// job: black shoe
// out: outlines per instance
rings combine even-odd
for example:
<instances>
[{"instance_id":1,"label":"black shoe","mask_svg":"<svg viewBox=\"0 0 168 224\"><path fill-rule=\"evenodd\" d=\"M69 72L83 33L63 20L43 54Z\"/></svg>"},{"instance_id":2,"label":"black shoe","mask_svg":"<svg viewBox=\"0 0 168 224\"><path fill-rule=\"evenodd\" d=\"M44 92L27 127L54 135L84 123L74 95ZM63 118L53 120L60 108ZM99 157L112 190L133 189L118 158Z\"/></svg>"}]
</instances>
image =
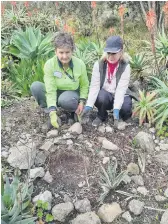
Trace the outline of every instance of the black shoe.
<instances>
[{"instance_id":1,"label":"black shoe","mask_svg":"<svg viewBox=\"0 0 168 224\"><path fill-rule=\"evenodd\" d=\"M97 127L102 124L102 120L98 117L97 117L93 120L92 125L92 126Z\"/></svg>"}]
</instances>

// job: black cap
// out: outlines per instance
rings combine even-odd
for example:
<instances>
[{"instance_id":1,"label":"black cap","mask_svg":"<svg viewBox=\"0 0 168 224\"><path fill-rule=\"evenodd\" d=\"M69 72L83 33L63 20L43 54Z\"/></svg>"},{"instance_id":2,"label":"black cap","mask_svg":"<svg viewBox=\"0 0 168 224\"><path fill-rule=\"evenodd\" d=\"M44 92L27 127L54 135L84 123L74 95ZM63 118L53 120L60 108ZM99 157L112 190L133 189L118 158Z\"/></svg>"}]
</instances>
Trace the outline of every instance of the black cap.
<instances>
[{"instance_id":1,"label":"black cap","mask_svg":"<svg viewBox=\"0 0 168 224\"><path fill-rule=\"evenodd\" d=\"M120 36L111 36L107 39L106 43L106 47L104 48L104 52L117 53L123 49L123 42Z\"/></svg>"}]
</instances>

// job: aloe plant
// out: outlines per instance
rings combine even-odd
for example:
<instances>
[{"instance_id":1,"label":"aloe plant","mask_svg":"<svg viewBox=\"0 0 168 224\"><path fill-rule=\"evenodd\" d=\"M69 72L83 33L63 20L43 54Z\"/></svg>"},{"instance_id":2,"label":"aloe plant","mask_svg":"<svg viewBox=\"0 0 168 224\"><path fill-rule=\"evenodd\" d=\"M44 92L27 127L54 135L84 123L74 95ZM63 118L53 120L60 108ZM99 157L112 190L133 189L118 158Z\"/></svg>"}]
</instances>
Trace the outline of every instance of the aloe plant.
<instances>
[{"instance_id":1,"label":"aloe plant","mask_svg":"<svg viewBox=\"0 0 168 224\"><path fill-rule=\"evenodd\" d=\"M139 125L141 126L143 123L148 121L150 126L154 123L154 119L155 109L152 104L155 96L156 96L156 92L148 92L146 95L145 91L139 91L139 101L135 102L134 110L133 111L133 115L131 116L139 116Z\"/></svg>"},{"instance_id":2,"label":"aloe plant","mask_svg":"<svg viewBox=\"0 0 168 224\"><path fill-rule=\"evenodd\" d=\"M115 164L113 165L109 162L108 166L107 171L105 170L103 166L101 166L101 177L100 175L101 180L100 185L103 191L103 192L100 197L99 201L103 202L106 197L110 192L111 190L115 190L120 184L124 179L124 178L127 173L127 171L123 171L117 175L117 160L115 160Z\"/></svg>"},{"instance_id":3,"label":"aloe plant","mask_svg":"<svg viewBox=\"0 0 168 224\"><path fill-rule=\"evenodd\" d=\"M41 34L41 32L39 28L30 27L26 27L26 31L21 30L17 31L16 30L12 36L8 53L13 55L19 58L24 59L28 59L35 60L40 57L44 56L53 55L54 53L54 46L52 46L52 40L53 38L51 33L50 35L50 33L45 36Z\"/></svg>"},{"instance_id":4,"label":"aloe plant","mask_svg":"<svg viewBox=\"0 0 168 224\"><path fill-rule=\"evenodd\" d=\"M15 175L11 184L8 177L6 177L6 178L1 197L1 223L6 224L34 224L36 219L36 217L32 217L30 213L30 207L31 203L30 203L32 191L33 191L33 188L28 186L28 183L20 183L18 175ZM3 182L3 177L2 180Z\"/></svg>"},{"instance_id":5,"label":"aloe plant","mask_svg":"<svg viewBox=\"0 0 168 224\"><path fill-rule=\"evenodd\" d=\"M145 54L137 54L133 56L130 59L130 65L132 69L132 74L135 78L142 79L144 78L144 70L148 68L148 62L146 61Z\"/></svg>"},{"instance_id":6,"label":"aloe plant","mask_svg":"<svg viewBox=\"0 0 168 224\"><path fill-rule=\"evenodd\" d=\"M155 113L155 117L154 122L155 120L157 129L161 129L163 125L163 124L168 118L168 84L167 84L155 77L153 77L154 83L156 88L155 91L158 95L158 97L154 100L153 105L153 106L156 110Z\"/></svg>"}]
</instances>

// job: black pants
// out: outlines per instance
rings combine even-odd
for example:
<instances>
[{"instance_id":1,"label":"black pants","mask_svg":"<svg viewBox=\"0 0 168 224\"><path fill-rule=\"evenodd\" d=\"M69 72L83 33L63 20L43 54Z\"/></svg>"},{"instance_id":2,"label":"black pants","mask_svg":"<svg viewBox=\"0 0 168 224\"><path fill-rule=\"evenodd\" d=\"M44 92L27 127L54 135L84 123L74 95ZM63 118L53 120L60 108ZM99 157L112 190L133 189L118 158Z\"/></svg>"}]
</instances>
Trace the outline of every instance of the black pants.
<instances>
[{"instance_id":1,"label":"black pants","mask_svg":"<svg viewBox=\"0 0 168 224\"><path fill-rule=\"evenodd\" d=\"M99 92L95 105L98 109L98 117L103 121L105 121L107 119L108 115L107 110L109 110L113 109L114 99L114 98L113 94L110 93L103 89L102 88ZM126 120L131 117L132 113L132 100L130 96L126 96L125 95L123 104L120 110L120 117L124 120Z\"/></svg>"}]
</instances>

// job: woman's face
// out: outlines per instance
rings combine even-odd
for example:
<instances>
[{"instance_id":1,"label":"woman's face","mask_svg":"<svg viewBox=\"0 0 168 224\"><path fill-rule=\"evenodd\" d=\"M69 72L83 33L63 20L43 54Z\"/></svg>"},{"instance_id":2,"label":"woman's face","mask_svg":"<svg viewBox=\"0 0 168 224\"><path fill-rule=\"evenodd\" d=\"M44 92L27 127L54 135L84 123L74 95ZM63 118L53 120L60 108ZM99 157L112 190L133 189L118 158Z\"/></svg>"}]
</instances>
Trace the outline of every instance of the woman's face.
<instances>
[{"instance_id":1,"label":"woman's face","mask_svg":"<svg viewBox=\"0 0 168 224\"><path fill-rule=\"evenodd\" d=\"M72 57L72 50L69 48L57 48L55 51L56 55L62 64L64 65L69 63Z\"/></svg>"},{"instance_id":2,"label":"woman's face","mask_svg":"<svg viewBox=\"0 0 168 224\"><path fill-rule=\"evenodd\" d=\"M111 63L117 63L115 62L119 61L120 57L121 59L122 51L121 51L117 53L107 53L107 60Z\"/></svg>"}]
</instances>

